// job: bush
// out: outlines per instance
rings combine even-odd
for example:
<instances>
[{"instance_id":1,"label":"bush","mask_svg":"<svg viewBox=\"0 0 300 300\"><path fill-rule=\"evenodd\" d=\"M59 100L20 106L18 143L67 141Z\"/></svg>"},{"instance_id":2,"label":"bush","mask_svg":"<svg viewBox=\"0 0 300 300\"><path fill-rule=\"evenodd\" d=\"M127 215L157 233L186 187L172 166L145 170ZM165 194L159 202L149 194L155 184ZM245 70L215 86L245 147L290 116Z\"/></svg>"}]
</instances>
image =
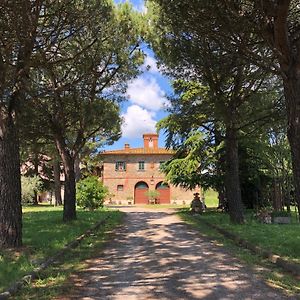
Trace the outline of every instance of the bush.
<instances>
[{"instance_id":1,"label":"bush","mask_svg":"<svg viewBox=\"0 0 300 300\"><path fill-rule=\"evenodd\" d=\"M77 191L76 195L77 199L77 204L85 209L93 210L98 208L103 207L103 203L105 198L108 194L108 188L104 186L103 185L98 179L98 177L94 176L90 176L86 178L81 180L77 183Z\"/></svg>"},{"instance_id":2,"label":"bush","mask_svg":"<svg viewBox=\"0 0 300 300\"><path fill-rule=\"evenodd\" d=\"M21 176L21 184L22 198L22 202L25 203L32 203L35 195L35 192L40 192L42 189L42 180L37 176L28 177L24 176Z\"/></svg>"},{"instance_id":3,"label":"bush","mask_svg":"<svg viewBox=\"0 0 300 300\"><path fill-rule=\"evenodd\" d=\"M158 198L160 194L157 190L148 190L145 194L149 199L149 203L150 203L154 204L157 197Z\"/></svg>"}]
</instances>

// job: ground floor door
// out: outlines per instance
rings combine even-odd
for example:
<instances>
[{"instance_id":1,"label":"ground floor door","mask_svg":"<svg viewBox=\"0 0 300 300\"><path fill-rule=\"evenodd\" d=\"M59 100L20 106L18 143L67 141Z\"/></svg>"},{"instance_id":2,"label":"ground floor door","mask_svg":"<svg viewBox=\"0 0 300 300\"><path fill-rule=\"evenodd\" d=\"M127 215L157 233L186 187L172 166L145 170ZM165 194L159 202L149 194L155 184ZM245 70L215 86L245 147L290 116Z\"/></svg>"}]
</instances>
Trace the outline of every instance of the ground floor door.
<instances>
[{"instance_id":1,"label":"ground floor door","mask_svg":"<svg viewBox=\"0 0 300 300\"><path fill-rule=\"evenodd\" d=\"M161 182L159 182L156 186L156 190L159 192L159 196L157 197L159 205L160 204L169 204L170 202L170 188L168 184Z\"/></svg>"},{"instance_id":2,"label":"ground floor door","mask_svg":"<svg viewBox=\"0 0 300 300\"><path fill-rule=\"evenodd\" d=\"M147 193L149 189L148 184L142 181L140 182L139 182L135 185L134 198L134 203L137 204L148 204L148 198Z\"/></svg>"}]
</instances>

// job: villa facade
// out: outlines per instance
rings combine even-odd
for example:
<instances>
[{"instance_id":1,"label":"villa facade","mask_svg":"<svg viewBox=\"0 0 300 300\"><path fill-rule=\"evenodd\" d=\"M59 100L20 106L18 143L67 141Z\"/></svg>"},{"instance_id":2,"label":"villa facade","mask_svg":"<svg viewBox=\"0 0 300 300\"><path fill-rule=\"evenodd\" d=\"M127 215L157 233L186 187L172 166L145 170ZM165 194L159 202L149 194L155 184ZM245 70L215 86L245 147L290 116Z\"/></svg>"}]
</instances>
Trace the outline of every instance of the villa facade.
<instances>
[{"instance_id":1,"label":"villa facade","mask_svg":"<svg viewBox=\"0 0 300 300\"><path fill-rule=\"evenodd\" d=\"M155 202L161 204L187 204L191 202L195 191L191 191L166 183L164 174L160 170L161 164L168 160L174 155L173 151L158 147L158 134L143 134L144 147L138 148L131 148L129 144L125 144L124 149L102 152L101 157L103 160L103 171L102 178L104 185L109 188L110 194L108 202L118 204L148 204L150 201L148 191L155 190L158 192Z\"/></svg>"}]
</instances>

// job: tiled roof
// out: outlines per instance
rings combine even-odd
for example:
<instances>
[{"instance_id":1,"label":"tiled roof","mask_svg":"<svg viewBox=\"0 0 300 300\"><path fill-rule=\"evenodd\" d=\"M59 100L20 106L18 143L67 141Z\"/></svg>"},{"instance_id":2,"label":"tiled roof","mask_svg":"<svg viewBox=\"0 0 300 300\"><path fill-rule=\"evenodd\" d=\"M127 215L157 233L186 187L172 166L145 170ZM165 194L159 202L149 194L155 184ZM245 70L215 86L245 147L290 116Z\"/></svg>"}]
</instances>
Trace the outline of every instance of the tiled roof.
<instances>
[{"instance_id":1,"label":"tiled roof","mask_svg":"<svg viewBox=\"0 0 300 300\"><path fill-rule=\"evenodd\" d=\"M120 154L124 155L128 155L147 154L164 154L173 155L175 152L173 150L169 150L164 148L155 148L157 149L151 148L125 148L127 149L115 150L105 151L100 154L101 155L120 155Z\"/></svg>"}]
</instances>

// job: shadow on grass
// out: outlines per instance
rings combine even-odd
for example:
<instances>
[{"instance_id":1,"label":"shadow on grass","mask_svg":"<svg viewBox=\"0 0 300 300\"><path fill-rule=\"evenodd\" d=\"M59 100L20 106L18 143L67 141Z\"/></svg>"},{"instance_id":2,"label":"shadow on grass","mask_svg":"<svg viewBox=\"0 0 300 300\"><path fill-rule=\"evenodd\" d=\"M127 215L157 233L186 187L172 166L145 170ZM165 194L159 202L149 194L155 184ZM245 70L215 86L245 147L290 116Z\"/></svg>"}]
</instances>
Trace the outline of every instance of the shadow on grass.
<instances>
[{"instance_id":1,"label":"shadow on grass","mask_svg":"<svg viewBox=\"0 0 300 300\"><path fill-rule=\"evenodd\" d=\"M24 275L33 270L37 263L46 258L52 255L63 247L67 243L73 240L91 227L97 222L105 218L110 215L118 214L118 212L101 210L92 212L82 211L78 211L76 220L69 223L62 223L62 211L44 211L26 212L23 216L23 247L17 251L10 250L0 251L0 292L9 286L13 281L18 280Z\"/></svg>"}]
</instances>

